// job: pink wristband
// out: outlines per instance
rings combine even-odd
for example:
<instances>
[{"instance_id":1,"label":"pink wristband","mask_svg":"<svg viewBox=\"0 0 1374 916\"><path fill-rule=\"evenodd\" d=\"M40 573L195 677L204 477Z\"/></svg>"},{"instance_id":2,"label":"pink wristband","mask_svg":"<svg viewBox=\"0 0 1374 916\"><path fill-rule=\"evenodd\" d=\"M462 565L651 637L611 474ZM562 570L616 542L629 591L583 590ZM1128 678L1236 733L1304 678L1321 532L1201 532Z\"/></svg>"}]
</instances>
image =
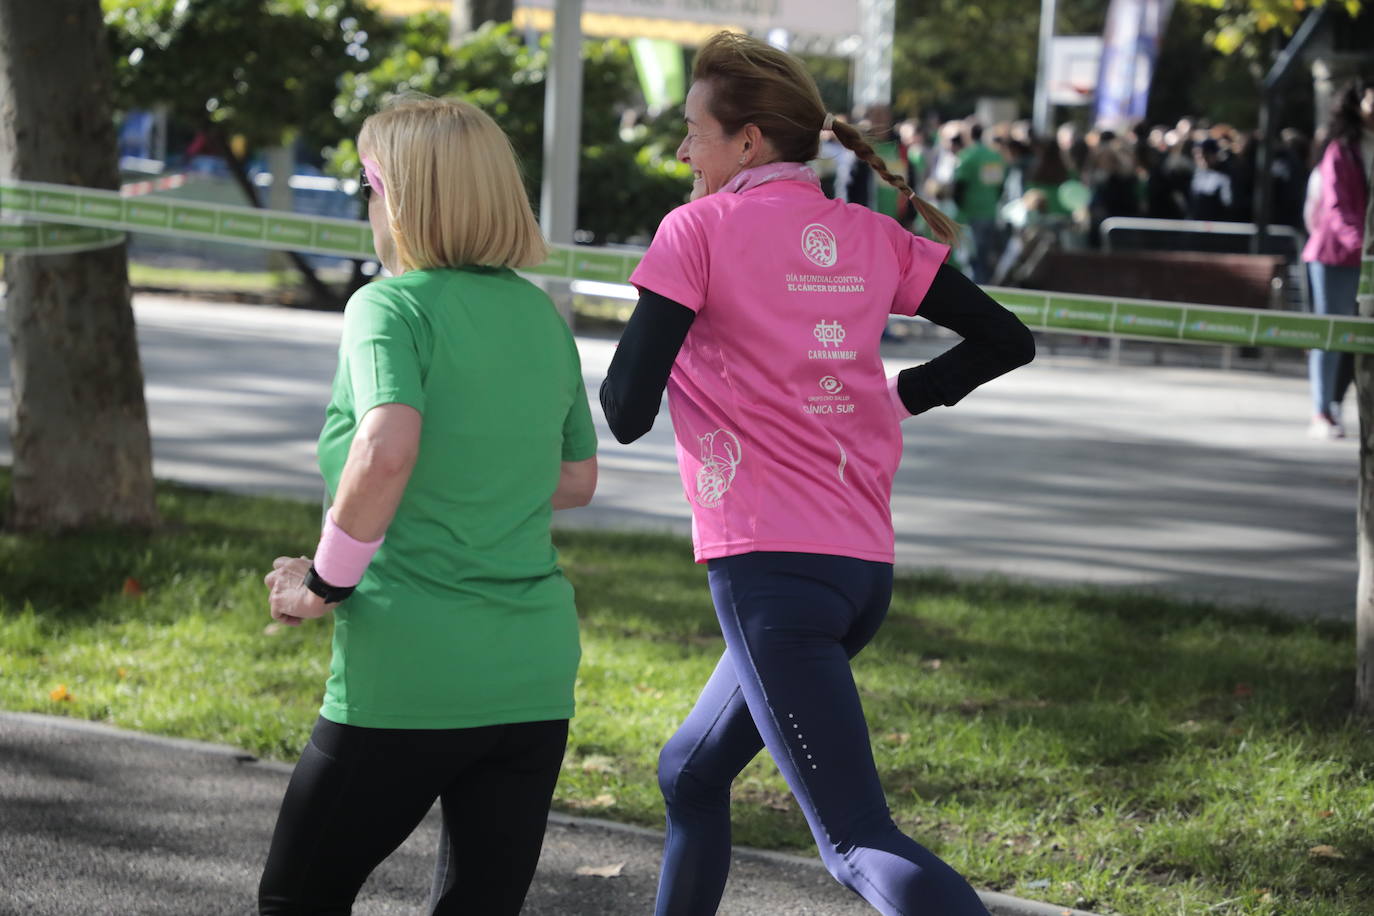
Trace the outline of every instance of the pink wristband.
<instances>
[{"instance_id":1,"label":"pink wristband","mask_svg":"<svg viewBox=\"0 0 1374 916\"><path fill-rule=\"evenodd\" d=\"M336 524L331 510L327 515L319 543L314 556L313 564L318 576L331 586L343 588L357 586L385 536L371 542L363 542L354 538Z\"/></svg>"},{"instance_id":2,"label":"pink wristband","mask_svg":"<svg viewBox=\"0 0 1374 916\"><path fill-rule=\"evenodd\" d=\"M891 401L899 419L901 421L914 416L906 407L901 398L898 389L898 376L894 375L888 379L888 390Z\"/></svg>"}]
</instances>

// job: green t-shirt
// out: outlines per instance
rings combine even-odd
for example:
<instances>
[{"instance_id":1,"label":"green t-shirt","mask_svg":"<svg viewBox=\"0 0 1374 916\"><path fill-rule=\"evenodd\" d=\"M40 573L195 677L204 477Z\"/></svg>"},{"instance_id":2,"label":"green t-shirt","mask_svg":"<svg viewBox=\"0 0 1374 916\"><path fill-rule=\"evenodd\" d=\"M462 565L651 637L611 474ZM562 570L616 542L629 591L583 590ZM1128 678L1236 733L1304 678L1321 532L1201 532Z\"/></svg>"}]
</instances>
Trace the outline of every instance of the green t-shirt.
<instances>
[{"instance_id":1,"label":"green t-shirt","mask_svg":"<svg viewBox=\"0 0 1374 916\"><path fill-rule=\"evenodd\" d=\"M321 714L330 721L366 727L436 729L570 718L573 712L573 686L580 654L573 590L561 572L550 536L551 502L563 462L588 459L596 453L596 440L577 350L569 328L542 291L506 268L418 270L374 282L356 292L346 307L337 375L318 446L319 466L332 499L359 423L370 408L389 403L409 404L423 414L419 455L393 522L356 592L335 611L332 661Z\"/></svg>"},{"instance_id":2,"label":"green t-shirt","mask_svg":"<svg viewBox=\"0 0 1374 916\"><path fill-rule=\"evenodd\" d=\"M979 143L971 146L961 153L955 171L955 181L963 183L963 195L960 205L960 217L962 221L992 220L997 217L1002 188L1006 173L1006 163L998 153L985 145Z\"/></svg>"}]
</instances>

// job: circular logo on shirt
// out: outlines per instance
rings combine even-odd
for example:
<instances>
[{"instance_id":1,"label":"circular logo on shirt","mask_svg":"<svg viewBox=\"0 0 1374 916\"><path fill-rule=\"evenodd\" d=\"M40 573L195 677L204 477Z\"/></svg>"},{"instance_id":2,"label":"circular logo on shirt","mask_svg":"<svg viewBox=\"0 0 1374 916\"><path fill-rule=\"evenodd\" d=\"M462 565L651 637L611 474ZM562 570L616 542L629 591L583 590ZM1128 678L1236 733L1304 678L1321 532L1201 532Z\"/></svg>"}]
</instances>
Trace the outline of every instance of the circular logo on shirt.
<instances>
[{"instance_id":1,"label":"circular logo on shirt","mask_svg":"<svg viewBox=\"0 0 1374 916\"><path fill-rule=\"evenodd\" d=\"M820 267L831 267L836 263L838 256L837 244L835 236L828 228L821 224L817 223L808 225L803 231L802 240L802 249L807 258Z\"/></svg>"},{"instance_id":2,"label":"circular logo on shirt","mask_svg":"<svg viewBox=\"0 0 1374 916\"><path fill-rule=\"evenodd\" d=\"M841 391L844 387L842 382L838 378L828 375L820 379L819 385L822 390L829 394L835 394Z\"/></svg>"}]
</instances>

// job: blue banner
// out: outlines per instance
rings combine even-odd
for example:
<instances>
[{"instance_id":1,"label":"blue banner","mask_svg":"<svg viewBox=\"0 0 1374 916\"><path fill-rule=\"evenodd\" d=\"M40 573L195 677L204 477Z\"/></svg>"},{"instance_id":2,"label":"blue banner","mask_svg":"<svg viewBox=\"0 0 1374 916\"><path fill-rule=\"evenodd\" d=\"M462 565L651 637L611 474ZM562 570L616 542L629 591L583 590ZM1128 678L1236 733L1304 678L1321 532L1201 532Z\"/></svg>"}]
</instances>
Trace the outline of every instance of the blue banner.
<instances>
[{"instance_id":1,"label":"blue banner","mask_svg":"<svg viewBox=\"0 0 1374 916\"><path fill-rule=\"evenodd\" d=\"M1173 6L1173 0L1111 0L1105 27L1095 106L1095 122L1100 125L1117 126L1144 119L1161 39Z\"/></svg>"}]
</instances>

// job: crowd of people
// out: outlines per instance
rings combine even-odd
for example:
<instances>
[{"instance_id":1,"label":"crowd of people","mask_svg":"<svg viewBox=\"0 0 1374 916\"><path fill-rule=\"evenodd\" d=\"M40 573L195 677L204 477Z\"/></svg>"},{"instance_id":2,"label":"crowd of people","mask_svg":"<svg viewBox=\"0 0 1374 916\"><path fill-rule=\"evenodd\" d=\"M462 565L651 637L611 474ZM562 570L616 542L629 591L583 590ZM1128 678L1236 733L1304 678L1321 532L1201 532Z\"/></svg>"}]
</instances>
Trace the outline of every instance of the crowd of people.
<instances>
[{"instance_id":1,"label":"crowd of people","mask_svg":"<svg viewBox=\"0 0 1374 916\"><path fill-rule=\"evenodd\" d=\"M1025 120L984 125L974 118L937 122L905 120L890 131L881 124L860 119L859 128L892 136L906 165L908 183L969 229L957 256L976 282L1011 282L1027 229L1053 226L1058 244L1074 247L1099 247L1103 220L1114 217L1251 222L1254 214L1258 143L1254 132L1189 116L1173 124L1114 131L1063 124L1050 136L1037 136ZM1308 181L1325 144L1291 128L1281 131L1271 160L1272 202L1271 222L1301 231ZM834 193L839 198L872 206L874 202L872 179L841 151L834 150ZM899 208L899 217L912 222L910 208Z\"/></svg>"},{"instance_id":2,"label":"crowd of people","mask_svg":"<svg viewBox=\"0 0 1374 916\"><path fill-rule=\"evenodd\" d=\"M1103 244L1103 222L1116 216L1173 220L1254 222L1259 169L1257 133L1188 116L1173 124L1114 131L1063 124L1052 137L1035 135L1027 121L1005 122L985 126L974 118L944 122L903 121L890 131L884 124L861 121L859 127L894 139L909 182L965 228L951 258L978 283L1018 285L1030 278L1038 253L1053 247L1096 248ZM1368 224L1374 226L1369 190L1374 174L1374 82L1356 78L1338 92L1328 121L1311 137L1294 127L1279 130L1268 166L1269 200L1268 225L1290 227L1303 244L1300 257L1308 279L1308 307L1317 314L1354 315L1360 253ZM1316 438L1337 439L1346 436L1340 408L1354 376L1350 354L1313 350L1308 358L1314 413L1308 432ZM847 151L830 149L835 197L871 207L877 204L871 170ZM918 230L919 214L900 201L898 218Z\"/></svg>"}]
</instances>

